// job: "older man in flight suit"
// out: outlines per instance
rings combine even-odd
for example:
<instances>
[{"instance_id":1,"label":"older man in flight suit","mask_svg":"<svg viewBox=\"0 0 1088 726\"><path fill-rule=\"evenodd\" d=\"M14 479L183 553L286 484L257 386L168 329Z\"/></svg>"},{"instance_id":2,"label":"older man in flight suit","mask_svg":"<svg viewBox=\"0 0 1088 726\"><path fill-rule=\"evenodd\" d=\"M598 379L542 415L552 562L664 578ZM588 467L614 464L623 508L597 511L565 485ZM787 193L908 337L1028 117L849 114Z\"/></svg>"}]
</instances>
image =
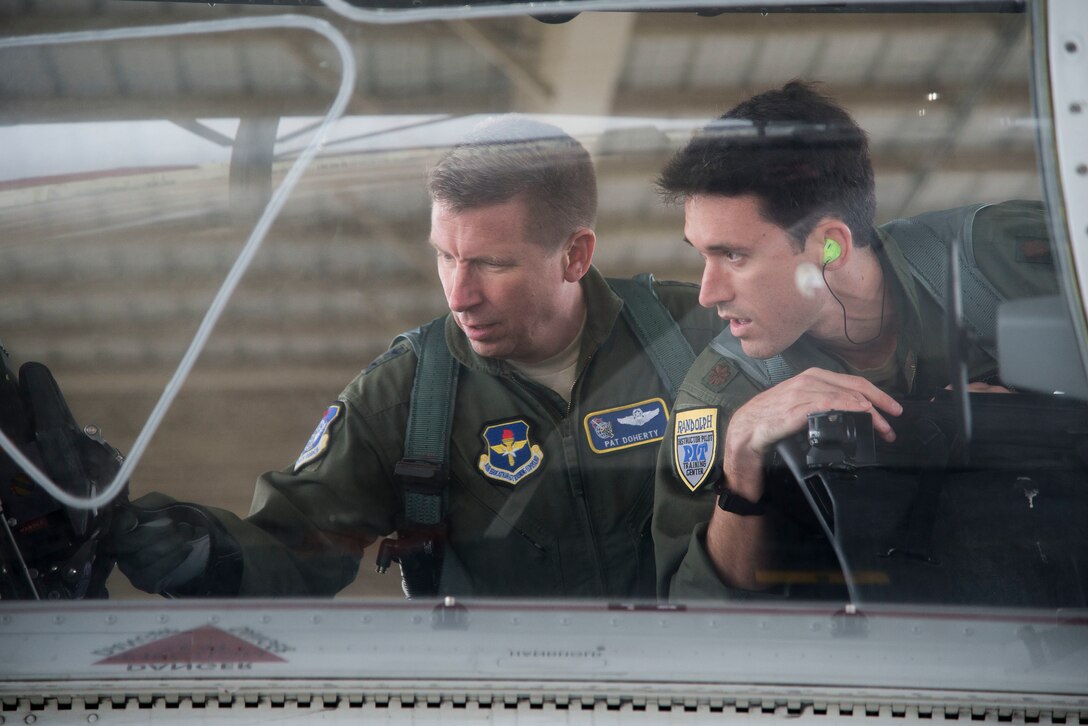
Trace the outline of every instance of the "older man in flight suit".
<instances>
[{"instance_id":1,"label":"older man in flight suit","mask_svg":"<svg viewBox=\"0 0 1088 726\"><path fill-rule=\"evenodd\" d=\"M889 393L930 395L949 384L942 334L944 315L941 302L917 280L903 251L886 229L874 229L874 180L865 134L845 111L806 83L794 82L746 100L696 136L666 167L659 182L664 193L685 204L685 239L704 258L701 303L716 310L729 327L698 357L681 387L659 463L653 527L657 557L659 597L675 600L786 595L801 597L843 596L834 581L839 565L794 481L766 478L764 466L776 443L806 427L808 414L832 409L871 413L876 434L890 442L896 435L890 422L903 408ZM1027 290L1056 289L1052 269L1018 260L1015 246L994 244L974 248L980 270L1005 297L1023 296ZM968 353L970 390L995 391L996 362L978 346ZM1000 224L1002 214L1040 214L1037 205L1016 202L984 208L974 219L976 227Z\"/></svg>"},{"instance_id":2,"label":"older man in flight suit","mask_svg":"<svg viewBox=\"0 0 1088 726\"><path fill-rule=\"evenodd\" d=\"M654 593L654 561L649 529L655 460L669 416L670 389L627 315L624 301L591 264L595 246L596 182L590 157L579 143L554 127L514 117L498 120L446 155L431 174L431 246L451 313L421 328L415 339L439 339L454 362L455 382L440 377L439 392L420 391L415 397L452 406L452 428L439 445L447 447L448 483L430 491L430 505L442 509L439 541L426 540L444 553L434 593L503 596L650 598ZM433 415L412 406L420 347L408 336L369 365L327 410L294 466L259 478L250 515L244 519L204 506L192 518L162 495L148 495L113 531L119 567L141 589L178 595L333 594L354 580L363 548L394 532L412 541L412 482L434 474L406 457L406 429ZM723 326L716 316L698 305L696 285L655 282L648 289L679 339L697 353ZM397 550L403 569L418 553Z\"/></svg>"}]
</instances>

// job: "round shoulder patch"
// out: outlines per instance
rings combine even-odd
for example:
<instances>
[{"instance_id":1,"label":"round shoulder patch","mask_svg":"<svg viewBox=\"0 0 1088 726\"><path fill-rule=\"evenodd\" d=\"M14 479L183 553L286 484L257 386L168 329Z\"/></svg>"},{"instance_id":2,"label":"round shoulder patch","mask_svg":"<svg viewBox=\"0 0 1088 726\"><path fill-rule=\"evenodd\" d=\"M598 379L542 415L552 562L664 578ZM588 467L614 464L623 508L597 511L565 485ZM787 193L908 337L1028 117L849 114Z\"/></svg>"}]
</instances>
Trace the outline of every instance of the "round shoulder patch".
<instances>
[{"instance_id":1,"label":"round shoulder patch","mask_svg":"<svg viewBox=\"0 0 1088 726\"><path fill-rule=\"evenodd\" d=\"M296 461L294 467L296 473L305 466L315 461L324 455L328 448L330 438L329 433L330 428L341 414L345 405L342 401L338 401L328 407L306 444L304 449Z\"/></svg>"}]
</instances>

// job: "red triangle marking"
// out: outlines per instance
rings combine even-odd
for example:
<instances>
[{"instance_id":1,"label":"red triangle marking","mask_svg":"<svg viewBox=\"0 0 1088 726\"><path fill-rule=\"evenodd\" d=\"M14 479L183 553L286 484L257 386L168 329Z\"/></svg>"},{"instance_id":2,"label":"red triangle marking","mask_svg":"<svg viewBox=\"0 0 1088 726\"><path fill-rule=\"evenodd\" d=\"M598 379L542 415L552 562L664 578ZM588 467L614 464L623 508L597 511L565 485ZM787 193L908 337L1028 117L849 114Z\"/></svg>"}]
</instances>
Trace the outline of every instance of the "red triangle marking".
<instances>
[{"instance_id":1,"label":"red triangle marking","mask_svg":"<svg viewBox=\"0 0 1088 726\"><path fill-rule=\"evenodd\" d=\"M120 665L162 663L168 664L183 663L230 663L285 662L283 658L256 646L238 637L213 626L202 626L195 629L172 635L111 656L95 663L97 665Z\"/></svg>"}]
</instances>

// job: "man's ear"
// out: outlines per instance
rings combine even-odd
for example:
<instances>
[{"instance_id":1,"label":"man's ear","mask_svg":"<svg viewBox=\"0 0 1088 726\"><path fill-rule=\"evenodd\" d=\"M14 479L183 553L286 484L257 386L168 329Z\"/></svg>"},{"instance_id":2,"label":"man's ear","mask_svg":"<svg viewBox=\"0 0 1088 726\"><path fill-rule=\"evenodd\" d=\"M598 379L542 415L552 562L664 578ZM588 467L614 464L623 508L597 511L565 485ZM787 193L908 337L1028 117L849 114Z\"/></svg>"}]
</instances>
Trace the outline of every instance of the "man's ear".
<instances>
[{"instance_id":1,"label":"man's ear","mask_svg":"<svg viewBox=\"0 0 1088 726\"><path fill-rule=\"evenodd\" d=\"M565 255L564 278L567 282L577 282L587 273L592 262L593 253L595 248L595 232L587 228L581 228L572 234L565 248L564 257Z\"/></svg>"}]
</instances>

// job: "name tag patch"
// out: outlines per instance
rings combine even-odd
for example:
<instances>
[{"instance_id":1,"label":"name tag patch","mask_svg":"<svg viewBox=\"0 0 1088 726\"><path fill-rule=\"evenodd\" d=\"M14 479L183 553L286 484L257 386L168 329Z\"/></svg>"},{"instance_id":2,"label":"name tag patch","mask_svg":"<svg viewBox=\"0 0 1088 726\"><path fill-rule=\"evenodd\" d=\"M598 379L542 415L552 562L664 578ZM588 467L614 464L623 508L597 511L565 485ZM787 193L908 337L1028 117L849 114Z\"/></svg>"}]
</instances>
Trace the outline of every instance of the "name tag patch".
<instances>
[{"instance_id":1,"label":"name tag patch","mask_svg":"<svg viewBox=\"0 0 1088 726\"><path fill-rule=\"evenodd\" d=\"M531 442L529 436L529 424L521 419L487 426L481 433L484 443L484 453L479 457L478 468L486 476L494 480L513 486L537 470L541 466L544 456L540 446Z\"/></svg>"},{"instance_id":2,"label":"name tag patch","mask_svg":"<svg viewBox=\"0 0 1088 726\"><path fill-rule=\"evenodd\" d=\"M305 446L294 466L294 471L298 472L303 467L321 457L327 450L329 443L329 430L334 421L339 417L343 409L343 403L337 402L328 407Z\"/></svg>"},{"instance_id":3,"label":"name tag patch","mask_svg":"<svg viewBox=\"0 0 1088 726\"><path fill-rule=\"evenodd\" d=\"M603 454L661 441L664 438L669 416L667 407L663 399L655 398L614 408L588 413L584 419L584 426L590 448L594 453Z\"/></svg>"},{"instance_id":4,"label":"name tag patch","mask_svg":"<svg viewBox=\"0 0 1088 726\"><path fill-rule=\"evenodd\" d=\"M693 492L708 479L716 462L716 455L718 432L718 408L700 408L677 413L674 431L674 459L677 472L688 487Z\"/></svg>"}]
</instances>

